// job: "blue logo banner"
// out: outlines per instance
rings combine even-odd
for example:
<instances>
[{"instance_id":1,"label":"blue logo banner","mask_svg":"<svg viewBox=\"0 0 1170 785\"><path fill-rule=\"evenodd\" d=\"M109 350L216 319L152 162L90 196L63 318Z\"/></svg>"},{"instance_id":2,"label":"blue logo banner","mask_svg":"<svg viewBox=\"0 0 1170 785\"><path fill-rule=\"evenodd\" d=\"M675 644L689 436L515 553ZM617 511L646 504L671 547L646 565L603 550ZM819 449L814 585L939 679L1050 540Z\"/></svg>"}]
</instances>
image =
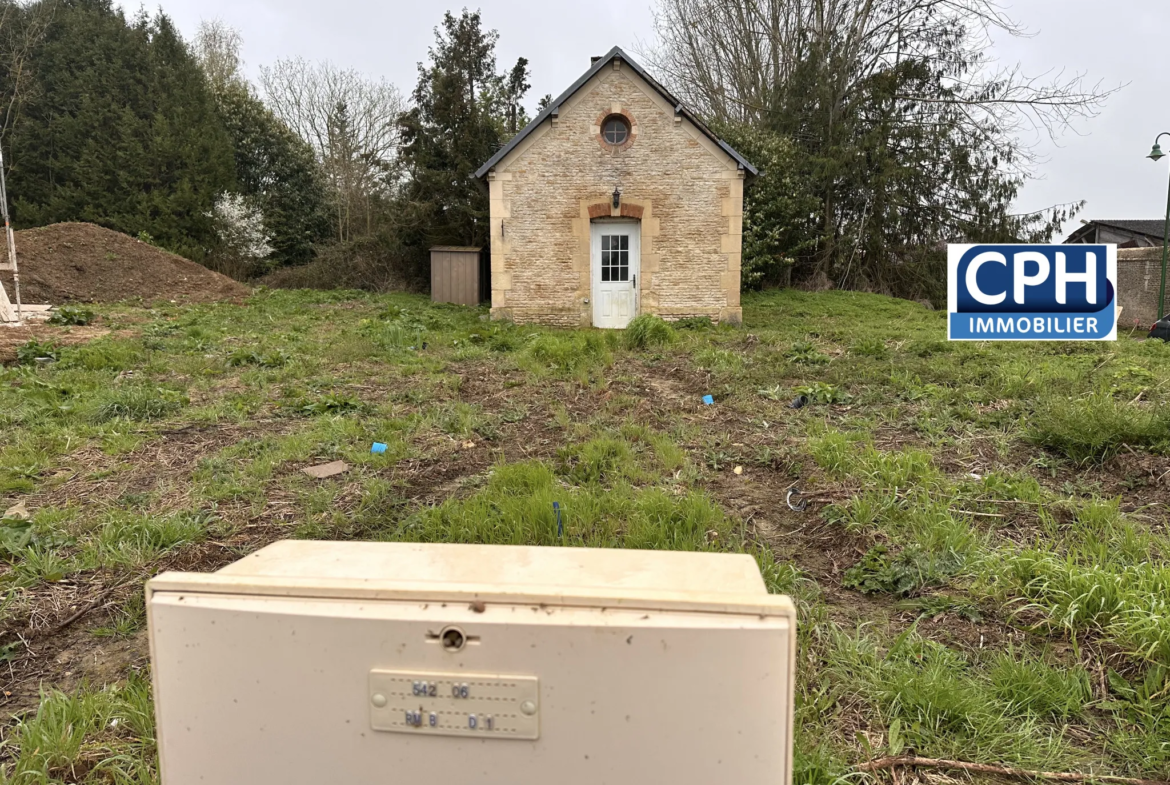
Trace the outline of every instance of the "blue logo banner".
<instances>
[{"instance_id":1,"label":"blue logo banner","mask_svg":"<svg viewBox=\"0 0 1170 785\"><path fill-rule=\"evenodd\" d=\"M1116 285L1117 274L1116 245L950 245L949 250L949 339L953 340L1117 340Z\"/></svg>"}]
</instances>

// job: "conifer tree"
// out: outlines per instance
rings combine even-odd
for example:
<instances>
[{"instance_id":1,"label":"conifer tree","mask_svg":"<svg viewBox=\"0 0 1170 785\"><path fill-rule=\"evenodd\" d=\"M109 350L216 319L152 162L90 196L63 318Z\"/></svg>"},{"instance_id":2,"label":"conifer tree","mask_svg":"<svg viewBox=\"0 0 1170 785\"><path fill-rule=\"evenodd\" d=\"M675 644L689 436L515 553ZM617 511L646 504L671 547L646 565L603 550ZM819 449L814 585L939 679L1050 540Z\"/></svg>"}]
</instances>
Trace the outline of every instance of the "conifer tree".
<instances>
[{"instance_id":1,"label":"conifer tree","mask_svg":"<svg viewBox=\"0 0 1170 785\"><path fill-rule=\"evenodd\" d=\"M502 146L513 128L519 127L524 115L520 103L528 89L527 59L521 58L507 76L496 73L495 45L499 34L483 29L479 13L464 10L459 17L446 13L430 53L429 65L419 64L419 80L413 95L414 107L402 116L402 156L408 177L405 195L411 217L412 240L418 245L447 243L486 246L488 241L488 199L473 173Z\"/></svg>"},{"instance_id":2,"label":"conifer tree","mask_svg":"<svg viewBox=\"0 0 1170 785\"><path fill-rule=\"evenodd\" d=\"M88 221L133 235L147 233L164 247L198 260L216 242L212 212L217 195L236 187L231 142L220 121L205 77L168 18L162 14L152 19L143 14L129 20L107 0L43 0L26 11L50 14L43 38L30 55L32 87L24 94L18 119L10 129L8 142L12 160L10 190L14 198L14 222L25 227L65 221Z\"/></svg>"}]
</instances>

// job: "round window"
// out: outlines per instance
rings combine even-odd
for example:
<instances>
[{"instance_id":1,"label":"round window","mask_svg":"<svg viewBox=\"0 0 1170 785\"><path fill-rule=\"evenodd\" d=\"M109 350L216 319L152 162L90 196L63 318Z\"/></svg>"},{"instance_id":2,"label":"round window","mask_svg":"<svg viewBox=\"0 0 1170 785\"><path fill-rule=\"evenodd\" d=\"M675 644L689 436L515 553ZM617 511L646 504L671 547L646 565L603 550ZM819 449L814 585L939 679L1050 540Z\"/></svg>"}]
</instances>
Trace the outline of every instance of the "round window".
<instances>
[{"instance_id":1,"label":"round window","mask_svg":"<svg viewBox=\"0 0 1170 785\"><path fill-rule=\"evenodd\" d=\"M602 130L602 136L606 143L610 145L617 146L624 144L629 137L630 127L628 121L623 117L619 115L613 115L605 119Z\"/></svg>"}]
</instances>

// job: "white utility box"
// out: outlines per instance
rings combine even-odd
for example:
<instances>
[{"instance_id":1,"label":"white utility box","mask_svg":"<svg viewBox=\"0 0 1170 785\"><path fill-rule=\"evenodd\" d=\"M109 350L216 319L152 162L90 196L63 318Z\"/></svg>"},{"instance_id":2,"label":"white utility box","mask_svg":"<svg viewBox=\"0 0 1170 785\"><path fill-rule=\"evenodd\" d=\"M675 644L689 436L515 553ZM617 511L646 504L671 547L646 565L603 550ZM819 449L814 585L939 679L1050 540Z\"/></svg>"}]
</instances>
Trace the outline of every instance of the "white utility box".
<instances>
[{"instance_id":1,"label":"white utility box","mask_svg":"<svg viewBox=\"0 0 1170 785\"><path fill-rule=\"evenodd\" d=\"M745 555L566 548L378 543L279 542L213 574L163 574L147 584L148 614L163 785L383 785L390 782L520 785L701 785L787 785L791 782L796 616L790 599L768 594L754 559Z\"/></svg>"}]
</instances>

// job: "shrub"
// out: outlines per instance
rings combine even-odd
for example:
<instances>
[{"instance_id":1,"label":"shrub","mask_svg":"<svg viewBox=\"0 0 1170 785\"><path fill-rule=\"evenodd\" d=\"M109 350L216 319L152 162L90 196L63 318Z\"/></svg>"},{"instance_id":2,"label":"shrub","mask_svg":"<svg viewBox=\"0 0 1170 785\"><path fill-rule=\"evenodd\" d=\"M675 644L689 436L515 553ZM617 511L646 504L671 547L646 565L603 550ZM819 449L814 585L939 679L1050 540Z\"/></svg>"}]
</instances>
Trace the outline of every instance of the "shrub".
<instances>
[{"instance_id":1,"label":"shrub","mask_svg":"<svg viewBox=\"0 0 1170 785\"><path fill-rule=\"evenodd\" d=\"M677 339L674 329L659 317L648 314L643 314L632 320L624 332L624 339L627 346L632 349L639 349L654 346L666 345Z\"/></svg>"},{"instance_id":2,"label":"shrub","mask_svg":"<svg viewBox=\"0 0 1170 785\"><path fill-rule=\"evenodd\" d=\"M429 285L429 256L403 247L392 232L379 235L343 243L333 242L319 246L315 260L302 265L280 268L256 280L256 283L274 289L353 289L378 292L396 291L425 292Z\"/></svg>"}]
</instances>

